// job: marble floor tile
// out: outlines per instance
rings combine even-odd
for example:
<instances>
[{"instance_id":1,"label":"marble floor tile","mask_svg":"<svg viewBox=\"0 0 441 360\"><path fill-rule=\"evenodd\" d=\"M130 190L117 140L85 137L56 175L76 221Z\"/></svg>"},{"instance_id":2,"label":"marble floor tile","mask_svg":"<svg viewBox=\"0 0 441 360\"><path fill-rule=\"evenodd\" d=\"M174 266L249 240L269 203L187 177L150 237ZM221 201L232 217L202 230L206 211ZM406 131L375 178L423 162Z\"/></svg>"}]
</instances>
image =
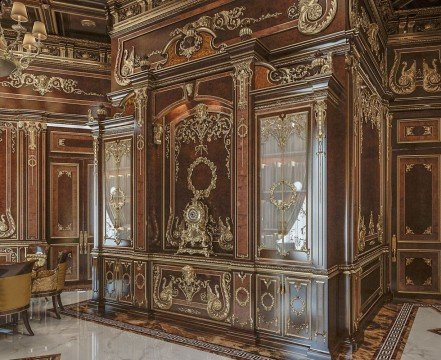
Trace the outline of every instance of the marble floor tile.
<instances>
[{"instance_id":1,"label":"marble floor tile","mask_svg":"<svg viewBox=\"0 0 441 360\"><path fill-rule=\"evenodd\" d=\"M436 309L428 307L420 307L418 310L403 352L401 359L404 360L437 360L441 358L441 336L430 331L437 328L441 328L441 314Z\"/></svg>"},{"instance_id":2,"label":"marble floor tile","mask_svg":"<svg viewBox=\"0 0 441 360\"><path fill-rule=\"evenodd\" d=\"M11 334L0 334L0 360L6 360L23 357L37 356L61 353L61 360L135 360L139 359L160 360L220 360L226 358L214 354L144 336L67 316L62 316L62 320L57 320L48 310L52 308L51 301L47 302L43 300L38 303L33 302L31 326L36 336L27 336L20 321L18 329L19 333ZM90 297L90 292L71 292L63 294L63 304L67 305L75 302L86 300Z\"/></svg>"}]
</instances>

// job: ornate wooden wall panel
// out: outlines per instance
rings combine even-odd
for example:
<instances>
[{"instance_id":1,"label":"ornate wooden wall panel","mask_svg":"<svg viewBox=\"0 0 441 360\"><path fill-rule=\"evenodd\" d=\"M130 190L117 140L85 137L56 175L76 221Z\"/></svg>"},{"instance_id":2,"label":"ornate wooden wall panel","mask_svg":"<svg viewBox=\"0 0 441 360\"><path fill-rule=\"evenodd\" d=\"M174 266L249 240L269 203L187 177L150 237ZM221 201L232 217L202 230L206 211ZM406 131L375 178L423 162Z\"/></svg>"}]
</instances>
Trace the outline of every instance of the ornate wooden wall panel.
<instances>
[{"instance_id":1,"label":"ornate wooden wall panel","mask_svg":"<svg viewBox=\"0 0 441 360\"><path fill-rule=\"evenodd\" d=\"M441 130L440 123L441 119L426 119L406 120L398 120L397 139L397 143L401 144L406 143L418 143L437 142L441 142Z\"/></svg>"},{"instance_id":2,"label":"ornate wooden wall panel","mask_svg":"<svg viewBox=\"0 0 441 360\"><path fill-rule=\"evenodd\" d=\"M18 194L19 184L18 171L19 167L18 160L19 152L17 124L8 122L0 122L0 168L3 169L0 179L0 187L1 191L0 200L0 243L6 239L18 239L19 218L18 205Z\"/></svg>"},{"instance_id":3,"label":"ornate wooden wall panel","mask_svg":"<svg viewBox=\"0 0 441 360\"><path fill-rule=\"evenodd\" d=\"M439 199L439 179L440 173L439 160L439 156L416 156L412 157L398 157L398 166L399 178L398 188L399 200L397 216L398 216L398 242L440 242L439 225L440 218Z\"/></svg>"},{"instance_id":4,"label":"ornate wooden wall panel","mask_svg":"<svg viewBox=\"0 0 441 360\"><path fill-rule=\"evenodd\" d=\"M153 264L153 308L159 311L163 311L181 314L195 318L203 318L225 324L231 324L231 308L232 298L231 273L227 272L217 271L206 268L195 268L189 265L182 267L170 265L163 265Z\"/></svg>"},{"instance_id":5,"label":"ornate wooden wall panel","mask_svg":"<svg viewBox=\"0 0 441 360\"><path fill-rule=\"evenodd\" d=\"M92 135L90 134L72 132L50 131L50 151L53 153L62 153L81 154L85 154L92 155L93 151L92 147L93 143Z\"/></svg>"},{"instance_id":6,"label":"ornate wooden wall panel","mask_svg":"<svg viewBox=\"0 0 441 360\"><path fill-rule=\"evenodd\" d=\"M284 300L284 333L286 336L302 338L309 340L312 335L311 304L311 281L286 276L284 280L284 289L285 293Z\"/></svg>"},{"instance_id":7,"label":"ornate wooden wall panel","mask_svg":"<svg viewBox=\"0 0 441 360\"><path fill-rule=\"evenodd\" d=\"M202 254L208 257L214 254L232 254L234 245L233 209L232 186L234 154L232 150L232 140L233 122L231 110L220 105L208 105L200 102L190 110L183 113L173 113L173 120L165 127L166 145L169 150L169 157L165 159L166 165L167 181L164 185L166 196L166 202L170 204L170 212L166 212L167 223L166 248L172 249L178 254ZM182 219L180 214L184 214Z\"/></svg>"},{"instance_id":8,"label":"ornate wooden wall panel","mask_svg":"<svg viewBox=\"0 0 441 360\"><path fill-rule=\"evenodd\" d=\"M256 325L257 329L277 334L282 334L282 325L281 290L281 280L279 276L262 275L258 274L256 277Z\"/></svg>"},{"instance_id":9,"label":"ornate wooden wall panel","mask_svg":"<svg viewBox=\"0 0 441 360\"><path fill-rule=\"evenodd\" d=\"M397 264L398 270L398 291L409 293L418 293L423 294L440 293L440 256L440 252L428 250L410 249L408 250L398 250L398 260Z\"/></svg>"},{"instance_id":10,"label":"ornate wooden wall panel","mask_svg":"<svg viewBox=\"0 0 441 360\"><path fill-rule=\"evenodd\" d=\"M50 206L51 211L50 220L50 237L53 239L70 239L79 237L79 197L80 199L79 190L79 165L75 163L70 164L66 163L50 163L50 183L51 192L50 197L51 201Z\"/></svg>"},{"instance_id":11,"label":"ornate wooden wall panel","mask_svg":"<svg viewBox=\"0 0 441 360\"><path fill-rule=\"evenodd\" d=\"M255 282L253 273L247 273L242 271L233 273L233 288L234 300L233 305L232 326L242 329L250 330L254 329L255 320L254 319L254 298L253 294L255 290Z\"/></svg>"},{"instance_id":12,"label":"ornate wooden wall panel","mask_svg":"<svg viewBox=\"0 0 441 360\"><path fill-rule=\"evenodd\" d=\"M43 167L45 164L43 154L46 143L46 124L33 121L18 122L18 127L23 135L22 139L24 145L23 156L23 169L25 169L23 183L25 187L24 196L25 204L25 237L29 240L40 240L43 233L42 225L44 222L42 214L42 201L44 201L41 191L43 187Z\"/></svg>"},{"instance_id":13,"label":"ornate wooden wall panel","mask_svg":"<svg viewBox=\"0 0 441 360\"><path fill-rule=\"evenodd\" d=\"M133 297L133 304L138 307L143 308L147 308L149 304L148 303L148 293L149 285L147 281L148 277L148 263L140 261L134 261L133 292L134 296Z\"/></svg>"}]
</instances>

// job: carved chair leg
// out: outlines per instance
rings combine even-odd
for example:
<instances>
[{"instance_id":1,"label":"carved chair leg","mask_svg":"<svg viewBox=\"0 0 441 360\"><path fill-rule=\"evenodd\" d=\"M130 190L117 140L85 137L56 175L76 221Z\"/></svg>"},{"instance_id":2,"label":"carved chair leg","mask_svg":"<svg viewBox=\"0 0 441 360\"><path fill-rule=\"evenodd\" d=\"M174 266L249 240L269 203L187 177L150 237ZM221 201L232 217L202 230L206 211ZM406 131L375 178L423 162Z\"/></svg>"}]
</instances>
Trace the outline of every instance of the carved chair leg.
<instances>
[{"instance_id":1,"label":"carved chair leg","mask_svg":"<svg viewBox=\"0 0 441 360\"><path fill-rule=\"evenodd\" d=\"M30 326L29 321L28 312L29 311L25 310L20 314L22 314L23 322L25 326L25 327L28 332L30 336L34 336L34 334Z\"/></svg>"},{"instance_id":2,"label":"carved chair leg","mask_svg":"<svg viewBox=\"0 0 441 360\"><path fill-rule=\"evenodd\" d=\"M60 316L56 300L56 296L52 296L53 307L55 312L56 316L57 319L61 319L61 316Z\"/></svg>"},{"instance_id":3,"label":"carved chair leg","mask_svg":"<svg viewBox=\"0 0 441 360\"><path fill-rule=\"evenodd\" d=\"M61 294L58 294L57 296L57 300L59 308L63 311L65 310L61 300Z\"/></svg>"}]
</instances>

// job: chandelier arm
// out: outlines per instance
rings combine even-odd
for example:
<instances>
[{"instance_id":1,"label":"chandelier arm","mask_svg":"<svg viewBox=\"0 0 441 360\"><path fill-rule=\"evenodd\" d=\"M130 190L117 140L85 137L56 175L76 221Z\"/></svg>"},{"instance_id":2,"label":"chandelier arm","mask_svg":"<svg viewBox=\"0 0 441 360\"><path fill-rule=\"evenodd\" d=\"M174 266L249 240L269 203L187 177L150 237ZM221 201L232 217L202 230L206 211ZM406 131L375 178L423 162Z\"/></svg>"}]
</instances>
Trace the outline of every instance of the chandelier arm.
<instances>
[{"instance_id":1,"label":"chandelier arm","mask_svg":"<svg viewBox=\"0 0 441 360\"><path fill-rule=\"evenodd\" d=\"M14 41L8 45L7 50L11 52L14 51L14 50L21 41L21 37L22 33L18 30L13 30L16 31L17 35Z\"/></svg>"},{"instance_id":2,"label":"chandelier arm","mask_svg":"<svg viewBox=\"0 0 441 360\"><path fill-rule=\"evenodd\" d=\"M37 48L37 52L33 53L26 52L19 60L21 70L22 69L27 69L32 61L41 54L41 46L38 46Z\"/></svg>"}]
</instances>

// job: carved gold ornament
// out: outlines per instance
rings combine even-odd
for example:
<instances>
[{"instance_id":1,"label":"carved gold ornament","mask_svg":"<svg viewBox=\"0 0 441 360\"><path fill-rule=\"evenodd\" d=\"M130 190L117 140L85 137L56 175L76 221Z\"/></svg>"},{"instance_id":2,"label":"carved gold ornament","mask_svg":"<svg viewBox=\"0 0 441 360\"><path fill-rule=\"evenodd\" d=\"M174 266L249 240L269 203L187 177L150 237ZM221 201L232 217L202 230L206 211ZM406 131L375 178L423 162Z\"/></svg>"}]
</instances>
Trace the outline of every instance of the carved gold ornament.
<instances>
[{"instance_id":1,"label":"carved gold ornament","mask_svg":"<svg viewBox=\"0 0 441 360\"><path fill-rule=\"evenodd\" d=\"M202 301L206 303L206 309L208 316L212 319L219 321L230 321L228 317L230 312L231 286L231 275L228 273L223 273L220 277L220 284L211 285L211 280L203 280L199 279L193 267L189 265L183 266L181 277L170 276L168 280L166 276L161 278L161 269L157 264L154 268L154 285L153 298L155 305L160 309L167 310L172 308L174 300L180 293L184 294L186 306L200 307L200 303L194 301L195 296L199 294Z\"/></svg>"},{"instance_id":2,"label":"carved gold ornament","mask_svg":"<svg viewBox=\"0 0 441 360\"><path fill-rule=\"evenodd\" d=\"M269 190L270 196L270 201L275 207L281 211L285 211L289 209L293 205L295 204L298 197L297 189L294 184L291 183L284 179L273 184ZM288 199L283 199L285 192L285 187L288 187L290 195ZM282 192L282 200L276 199L276 192Z\"/></svg>"},{"instance_id":3,"label":"carved gold ornament","mask_svg":"<svg viewBox=\"0 0 441 360\"><path fill-rule=\"evenodd\" d=\"M162 144L162 140L164 129L162 124L160 123L154 123L153 128L154 139L154 143L157 145L161 145Z\"/></svg>"},{"instance_id":4,"label":"carved gold ornament","mask_svg":"<svg viewBox=\"0 0 441 360\"><path fill-rule=\"evenodd\" d=\"M203 48L204 35L208 34L212 39L210 46L216 52L224 52L226 45L224 44L217 46L212 41L217 37L216 31L233 31L238 29L250 31L249 26L282 15L282 13L269 13L263 14L258 18L245 17L245 13L246 7L234 7L233 9L220 11L211 16L204 15L195 21L186 24L182 27L174 29L170 34L170 40L162 50L155 50L145 56L139 57L134 54L134 47L130 51L124 48L124 43L118 40L118 45L117 58L115 66L115 79L119 85L125 86L130 84L129 75L133 74L134 68L141 64L142 60L147 61L152 55L160 55L165 58L153 64L155 69L159 69L166 63L170 46L174 46L174 50L176 54L189 60L199 51Z\"/></svg>"},{"instance_id":5,"label":"carved gold ornament","mask_svg":"<svg viewBox=\"0 0 441 360\"><path fill-rule=\"evenodd\" d=\"M432 93L441 92L441 71L439 67L441 60L441 50L430 48L425 55L427 58L431 53L432 55L430 59L424 58L421 63L407 53L403 53L407 55L406 60L402 60L403 52L395 50L395 56L393 65L389 77L389 85L394 93L402 95L408 95L413 93L418 87L422 87L425 92Z\"/></svg>"},{"instance_id":6,"label":"carved gold ornament","mask_svg":"<svg viewBox=\"0 0 441 360\"><path fill-rule=\"evenodd\" d=\"M439 59L432 59L432 68L428 63L425 58L423 61L423 87L426 92L432 93L441 91L441 74L439 68Z\"/></svg>"},{"instance_id":7,"label":"carved gold ornament","mask_svg":"<svg viewBox=\"0 0 441 360\"><path fill-rule=\"evenodd\" d=\"M359 0L353 0L350 15L350 22L352 27L358 30L363 30L364 34L365 33L372 52L378 61L380 65L380 69L383 74L385 71L384 65L385 58L385 54L381 51L379 33L379 27L376 23L371 21L367 12L365 8L359 4Z\"/></svg>"},{"instance_id":8,"label":"carved gold ornament","mask_svg":"<svg viewBox=\"0 0 441 360\"><path fill-rule=\"evenodd\" d=\"M129 75L133 74L135 57L134 52L134 48L133 46L130 52L126 49L123 50L123 42L120 40L118 40L118 49L117 54L114 71L114 77L117 84L121 86L125 86L130 84L130 80L128 78Z\"/></svg>"},{"instance_id":9,"label":"carved gold ornament","mask_svg":"<svg viewBox=\"0 0 441 360\"><path fill-rule=\"evenodd\" d=\"M188 169L188 174L187 181L189 190L193 192L194 199L200 199L209 197L212 190L216 188L217 175L216 171L217 171L215 164L205 157L199 157L192 163ZM210 183L206 189L196 189L192 181L193 172L195 168L202 164L208 166L211 172L211 176Z\"/></svg>"},{"instance_id":10,"label":"carved gold ornament","mask_svg":"<svg viewBox=\"0 0 441 360\"><path fill-rule=\"evenodd\" d=\"M283 84L294 83L301 80L315 76L322 75L332 74L333 70L333 66L332 53L330 52L325 55L320 54L322 53L317 53L312 61L308 64L300 64L293 67L276 68L272 68L268 75L268 81L278 84Z\"/></svg>"},{"instance_id":11,"label":"carved gold ornament","mask_svg":"<svg viewBox=\"0 0 441 360\"><path fill-rule=\"evenodd\" d=\"M187 205L184 211L184 216L183 223L181 223L181 229L174 233L175 237L180 238L179 247L176 254L201 254L208 257L213 254L212 245L212 235L207 231L208 215L208 209L206 205L196 200L194 200Z\"/></svg>"},{"instance_id":12,"label":"carved gold ornament","mask_svg":"<svg viewBox=\"0 0 441 360\"><path fill-rule=\"evenodd\" d=\"M324 11L323 7L318 0L299 0L296 4L292 5L288 10L288 17L292 19L298 19L298 28L301 33L311 35L319 33L328 27L334 18L337 12L337 0L326 0L326 11Z\"/></svg>"},{"instance_id":13,"label":"carved gold ornament","mask_svg":"<svg viewBox=\"0 0 441 360\"><path fill-rule=\"evenodd\" d=\"M269 292L265 292L261 295L260 299L261 305L264 310L268 312L272 310L273 309L275 304L275 300L274 296L270 293ZM265 303L265 299L269 299L269 303Z\"/></svg>"},{"instance_id":14,"label":"carved gold ornament","mask_svg":"<svg viewBox=\"0 0 441 360\"><path fill-rule=\"evenodd\" d=\"M307 127L307 115L304 113L294 113L292 114L268 117L261 120L261 140L263 144L268 140L270 136L276 139L281 150L285 149L289 137L294 133L302 139L306 139Z\"/></svg>"},{"instance_id":15,"label":"carved gold ornament","mask_svg":"<svg viewBox=\"0 0 441 360\"><path fill-rule=\"evenodd\" d=\"M242 307L246 307L250 301L250 293L247 288L242 287L238 287L235 292L235 299L238 304ZM240 294L244 294L244 298L242 301Z\"/></svg>"},{"instance_id":16,"label":"carved gold ornament","mask_svg":"<svg viewBox=\"0 0 441 360\"><path fill-rule=\"evenodd\" d=\"M185 119L178 124L175 129L175 181L178 181L179 163L178 159L182 144L195 144L195 153L201 155L204 153L208 155L208 147L207 143L223 138L225 149L227 153L226 164L228 178L230 178L230 164L232 121L232 117L221 113L209 114L207 105L203 104L199 104L193 109L194 115Z\"/></svg>"},{"instance_id":17,"label":"carved gold ornament","mask_svg":"<svg viewBox=\"0 0 441 360\"><path fill-rule=\"evenodd\" d=\"M6 209L6 214L1 214L0 217L0 239L6 239L10 237L14 234L16 230L16 226L15 221L12 215L10 207Z\"/></svg>"},{"instance_id":18,"label":"carved gold ornament","mask_svg":"<svg viewBox=\"0 0 441 360\"><path fill-rule=\"evenodd\" d=\"M106 144L105 153L105 157L107 162L109 160L113 157L117 168L119 168L121 163L122 158L125 156L130 155L131 149L131 143L130 139L126 139L128 140L117 140Z\"/></svg>"},{"instance_id":19,"label":"carved gold ornament","mask_svg":"<svg viewBox=\"0 0 441 360\"><path fill-rule=\"evenodd\" d=\"M15 124L8 122L0 122L0 142L4 141L3 140L3 134L6 130L10 130L11 148L12 153L15 153L16 149L17 135L17 129L16 124Z\"/></svg>"},{"instance_id":20,"label":"carved gold ornament","mask_svg":"<svg viewBox=\"0 0 441 360\"><path fill-rule=\"evenodd\" d=\"M94 163L94 173L96 174L98 170L99 160L98 156L99 154L99 137L95 135L93 137L93 145Z\"/></svg>"},{"instance_id":21,"label":"carved gold ornament","mask_svg":"<svg viewBox=\"0 0 441 360\"><path fill-rule=\"evenodd\" d=\"M112 188L110 192L110 196L109 203L112 213L114 217L114 221L113 225L115 229L119 229L121 225L121 211L124 206L126 203L126 196L124 192L119 188Z\"/></svg>"},{"instance_id":22,"label":"carved gold ornament","mask_svg":"<svg viewBox=\"0 0 441 360\"><path fill-rule=\"evenodd\" d=\"M238 109L242 110L246 110L248 107L248 93L247 89L251 86L251 79L253 75L253 71L251 69L251 60L247 60L239 63L234 64L235 71L234 76L234 84L236 91L238 94L238 98L237 105Z\"/></svg>"},{"instance_id":23,"label":"carved gold ornament","mask_svg":"<svg viewBox=\"0 0 441 360\"><path fill-rule=\"evenodd\" d=\"M9 76L9 80L1 81L0 86L18 88L31 86L33 90L43 96L46 94L55 90L69 94L103 97L105 95L92 92L87 92L78 88L78 82L72 79L68 79L59 77L55 77L44 75L36 75L28 73L19 73L15 72Z\"/></svg>"},{"instance_id":24,"label":"carved gold ornament","mask_svg":"<svg viewBox=\"0 0 441 360\"><path fill-rule=\"evenodd\" d=\"M360 252L364 251L366 243L366 239L367 231L365 224L365 220L364 216L361 216L361 208L359 212L358 232L358 248L359 252Z\"/></svg>"}]
</instances>

